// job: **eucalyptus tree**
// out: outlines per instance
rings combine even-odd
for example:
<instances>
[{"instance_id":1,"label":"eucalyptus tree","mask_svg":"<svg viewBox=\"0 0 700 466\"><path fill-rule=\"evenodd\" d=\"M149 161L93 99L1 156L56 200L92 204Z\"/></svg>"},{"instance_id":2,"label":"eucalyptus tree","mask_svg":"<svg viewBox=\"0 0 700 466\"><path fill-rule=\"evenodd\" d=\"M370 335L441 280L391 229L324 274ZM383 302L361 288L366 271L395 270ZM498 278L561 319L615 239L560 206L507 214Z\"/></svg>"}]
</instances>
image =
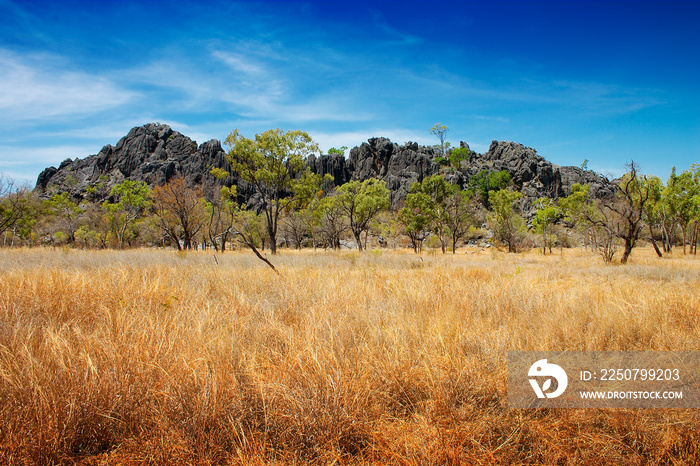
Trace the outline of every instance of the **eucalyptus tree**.
<instances>
[{"instance_id":1,"label":"eucalyptus tree","mask_svg":"<svg viewBox=\"0 0 700 466\"><path fill-rule=\"evenodd\" d=\"M272 254L276 254L278 225L280 214L294 199L294 186L299 182L299 178L304 171L308 155L319 151L318 146L307 133L298 130L285 132L279 129L271 129L257 135L252 139L244 137L236 129L227 137L226 142L229 147L228 159L234 169L245 182L249 184L261 200Z\"/></svg>"},{"instance_id":2,"label":"eucalyptus tree","mask_svg":"<svg viewBox=\"0 0 700 466\"><path fill-rule=\"evenodd\" d=\"M533 205L536 207L535 217L533 219L532 223L536 230L542 234L542 245L543 255L545 255L548 247L551 255L553 241L551 237L551 229L553 224L560 215L561 212L556 203L552 198L541 197L536 200Z\"/></svg>"},{"instance_id":3,"label":"eucalyptus tree","mask_svg":"<svg viewBox=\"0 0 700 466\"><path fill-rule=\"evenodd\" d=\"M419 189L414 189L405 197L404 206L398 211L398 220L403 226L404 233L409 239L413 248L415 253L421 252L423 241L431 234L433 222L435 215L434 203L430 196ZM415 182L414 187L419 184Z\"/></svg>"},{"instance_id":4,"label":"eucalyptus tree","mask_svg":"<svg viewBox=\"0 0 700 466\"><path fill-rule=\"evenodd\" d=\"M350 181L337 188L333 197L333 201L348 220L350 229L356 241L359 250L363 251L362 232L366 233L369 229L371 221L382 211L389 209L390 205L390 193L384 181L371 178L364 181Z\"/></svg>"},{"instance_id":5,"label":"eucalyptus tree","mask_svg":"<svg viewBox=\"0 0 700 466\"><path fill-rule=\"evenodd\" d=\"M525 226L525 222L515 209L515 202L522 198L522 194L517 191L513 191L504 188L497 191L493 190L489 191L489 202L493 208L493 212L490 218L494 235L499 241L508 247L508 252L517 252Z\"/></svg>"},{"instance_id":6,"label":"eucalyptus tree","mask_svg":"<svg viewBox=\"0 0 700 466\"><path fill-rule=\"evenodd\" d=\"M446 154L446 150L449 146L449 143L446 143L445 138L446 133L450 130L448 127L439 123L431 126L430 133L434 135L439 139L440 143L439 148L441 152L443 158Z\"/></svg>"},{"instance_id":7,"label":"eucalyptus tree","mask_svg":"<svg viewBox=\"0 0 700 466\"><path fill-rule=\"evenodd\" d=\"M117 240L119 248L123 248L126 232L130 224L143 216L152 203L150 198L151 194L151 190L145 182L138 182L129 180L125 180L120 183L113 186L110 192L110 199L105 200L102 205L103 209L108 213L109 220Z\"/></svg>"}]
</instances>

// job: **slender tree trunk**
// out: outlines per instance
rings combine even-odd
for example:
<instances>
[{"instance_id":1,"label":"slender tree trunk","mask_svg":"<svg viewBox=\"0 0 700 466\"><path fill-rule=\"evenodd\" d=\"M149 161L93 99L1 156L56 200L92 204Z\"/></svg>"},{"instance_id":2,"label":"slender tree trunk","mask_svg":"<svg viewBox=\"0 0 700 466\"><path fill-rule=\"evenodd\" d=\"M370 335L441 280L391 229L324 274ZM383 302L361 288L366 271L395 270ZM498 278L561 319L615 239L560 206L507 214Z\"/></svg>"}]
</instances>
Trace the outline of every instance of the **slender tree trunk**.
<instances>
[{"instance_id":1,"label":"slender tree trunk","mask_svg":"<svg viewBox=\"0 0 700 466\"><path fill-rule=\"evenodd\" d=\"M687 231L687 225L682 225L683 235L683 254L686 255L686 249Z\"/></svg>"},{"instance_id":2,"label":"slender tree trunk","mask_svg":"<svg viewBox=\"0 0 700 466\"><path fill-rule=\"evenodd\" d=\"M277 251L276 234L271 224L268 221L268 235L270 242L270 251L272 255L276 255ZM264 246L263 249L264 251Z\"/></svg>"},{"instance_id":3,"label":"slender tree trunk","mask_svg":"<svg viewBox=\"0 0 700 466\"><path fill-rule=\"evenodd\" d=\"M546 237L546 227L543 226L543 255L546 255L546 242L547 244Z\"/></svg>"},{"instance_id":4,"label":"slender tree trunk","mask_svg":"<svg viewBox=\"0 0 700 466\"><path fill-rule=\"evenodd\" d=\"M653 230L651 223L649 223L649 228L650 238L655 251L658 257L663 257L663 255L658 246L654 237Z\"/></svg>"}]
</instances>

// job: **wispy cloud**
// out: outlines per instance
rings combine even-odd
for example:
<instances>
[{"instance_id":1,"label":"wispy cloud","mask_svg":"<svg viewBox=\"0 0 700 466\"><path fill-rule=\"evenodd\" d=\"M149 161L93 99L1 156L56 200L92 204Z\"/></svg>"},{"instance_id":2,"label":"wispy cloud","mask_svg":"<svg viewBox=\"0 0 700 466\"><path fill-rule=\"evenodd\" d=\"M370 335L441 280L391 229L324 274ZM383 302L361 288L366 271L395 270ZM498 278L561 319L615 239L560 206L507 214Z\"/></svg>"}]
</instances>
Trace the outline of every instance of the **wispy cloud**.
<instances>
[{"instance_id":1,"label":"wispy cloud","mask_svg":"<svg viewBox=\"0 0 700 466\"><path fill-rule=\"evenodd\" d=\"M133 91L122 88L107 77L70 69L69 65L60 57L44 54L21 56L4 49L0 49L0 60L3 64L0 70L0 119L5 125L49 119L77 114L83 115L120 106L130 101L136 95Z\"/></svg>"},{"instance_id":2,"label":"wispy cloud","mask_svg":"<svg viewBox=\"0 0 700 466\"><path fill-rule=\"evenodd\" d=\"M372 11L372 21L376 28L384 34L387 39L382 43L385 45L408 45L423 44L424 39L414 34L411 34L389 25L382 13L378 11Z\"/></svg>"},{"instance_id":3,"label":"wispy cloud","mask_svg":"<svg viewBox=\"0 0 700 466\"><path fill-rule=\"evenodd\" d=\"M219 60L234 71L239 72L249 77L259 77L264 76L267 74L262 65L253 61L249 58L241 54L231 52L217 51L212 52L213 57Z\"/></svg>"}]
</instances>

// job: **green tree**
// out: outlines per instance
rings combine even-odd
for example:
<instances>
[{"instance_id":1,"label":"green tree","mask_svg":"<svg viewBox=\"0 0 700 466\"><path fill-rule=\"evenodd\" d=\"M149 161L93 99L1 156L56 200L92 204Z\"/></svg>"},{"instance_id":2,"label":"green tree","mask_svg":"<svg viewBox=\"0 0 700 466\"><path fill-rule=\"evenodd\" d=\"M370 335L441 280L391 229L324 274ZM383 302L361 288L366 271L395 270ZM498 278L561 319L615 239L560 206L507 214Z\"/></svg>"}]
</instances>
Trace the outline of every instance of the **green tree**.
<instances>
[{"instance_id":1,"label":"green tree","mask_svg":"<svg viewBox=\"0 0 700 466\"><path fill-rule=\"evenodd\" d=\"M440 149L443 158L446 154L446 150L449 146L449 143L446 143L445 138L446 133L450 130L448 127L439 123L430 128L430 133L434 135L439 139L440 143L437 147Z\"/></svg>"},{"instance_id":2,"label":"green tree","mask_svg":"<svg viewBox=\"0 0 700 466\"><path fill-rule=\"evenodd\" d=\"M220 168L214 167L209 172L213 179L207 179L203 185L204 207L206 214L206 219L207 227L206 234L208 241L214 248L216 252L225 252L227 244L230 238L234 215L234 211L237 206L237 191L236 186L229 187L219 184L229 176L229 172Z\"/></svg>"},{"instance_id":3,"label":"green tree","mask_svg":"<svg viewBox=\"0 0 700 466\"><path fill-rule=\"evenodd\" d=\"M446 253L446 236L448 232L448 216L447 201L450 196L459 189L458 186L453 185L446 181L444 177L440 175L433 175L424 179L416 188L430 196L432 203L433 217L431 226L434 233L436 234L441 246L442 254Z\"/></svg>"},{"instance_id":4,"label":"green tree","mask_svg":"<svg viewBox=\"0 0 700 466\"><path fill-rule=\"evenodd\" d=\"M110 197L115 201L105 200L102 205L107 212L120 249L123 247L126 232L128 228L133 222L142 217L151 205L150 194L151 196L151 190L145 182L138 182L129 180L125 180L120 183L113 186L110 192Z\"/></svg>"},{"instance_id":5,"label":"green tree","mask_svg":"<svg viewBox=\"0 0 700 466\"><path fill-rule=\"evenodd\" d=\"M419 253L422 249L423 242L428 235L430 235L435 214L434 203L431 197L420 190L417 190L408 194L404 202L404 206L398 211L398 220L403 226L404 232L409 239L413 247L415 253Z\"/></svg>"},{"instance_id":6,"label":"green tree","mask_svg":"<svg viewBox=\"0 0 700 466\"><path fill-rule=\"evenodd\" d=\"M71 200L69 194L64 192L64 193L52 195L50 199L43 202L49 214L55 217L63 231L61 236L71 245L75 240L75 232L77 228L77 221L83 210Z\"/></svg>"},{"instance_id":7,"label":"green tree","mask_svg":"<svg viewBox=\"0 0 700 466\"><path fill-rule=\"evenodd\" d=\"M490 172L486 170L482 170L469 178L466 189L472 196L476 196L486 208L490 208L489 199L489 192L508 188L513 185L509 172L506 169L498 172Z\"/></svg>"},{"instance_id":8,"label":"green tree","mask_svg":"<svg viewBox=\"0 0 700 466\"><path fill-rule=\"evenodd\" d=\"M509 252L517 252L519 246L522 238L522 233L524 229L524 222L522 218L516 211L514 207L515 202L522 198L522 193L505 189L501 189L497 191L493 190L489 191L489 201L493 209L493 213L491 217L492 228L495 238L503 244L507 246Z\"/></svg>"},{"instance_id":9,"label":"green tree","mask_svg":"<svg viewBox=\"0 0 700 466\"><path fill-rule=\"evenodd\" d=\"M558 205L562 215L562 220L568 231L576 230L584 236L584 244L586 249L592 237L592 226L587 219L591 216L592 207L589 195L589 184L581 185L577 183L571 186L570 196L563 197L558 200Z\"/></svg>"},{"instance_id":10,"label":"green tree","mask_svg":"<svg viewBox=\"0 0 700 466\"><path fill-rule=\"evenodd\" d=\"M294 201L288 204L281 219L285 240L288 236L292 238L297 249L301 249L304 241L310 236L313 237L316 220L314 213L319 200L323 198L325 194L323 190L324 184L331 184L333 181L333 176L329 174L323 176L319 174L314 174L309 171L305 171L298 182L294 185L293 190L295 196Z\"/></svg>"},{"instance_id":11,"label":"green tree","mask_svg":"<svg viewBox=\"0 0 700 466\"><path fill-rule=\"evenodd\" d=\"M473 206L468 191L456 189L445 198L445 224L447 231L451 238L452 242L452 250L453 254L456 252L457 242L465 236L468 232L470 227L475 224L475 218Z\"/></svg>"},{"instance_id":12,"label":"green tree","mask_svg":"<svg viewBox=\"0 0 700 466\"><path fill-rule=\"evenodd\" d=\"M663 254L659 248L655 237L654 230L654 226L661 227L662 219L660 213L662 202L663 185L659 177L653 176L649 176L647 179L649 190L649 199L644 208L644 220L648 227L649 233L649 238L658 257L663 257Z\"/></svg>"},{"instance_id":13,"label":"green tree","mask_svg":"<svg viewBox=\"0 0 700 466\"><path fill-rule=\"evenodd\" d=\"M254 139L245 138L236 130L227 137L226 142L229 147L228 158L234 170L251 186L261 198L272 255L277 253L276 243L279 217L284 208L293 200L293 189L298 177L304 170L306 157L310 154L318 151L318 147L307 133L300 131L290 131L286 133L279 129L272 129L260 134L256 134Z\"/></svg>"},{"instance_id":14,"label":"green tree","mask_svg":"<svg viewBox=\"0 0 700 466\"><path fill-rule=\"evenodd\" d=\"M350 181L337 188L334 196L334 200L347 218L349 222L349 227L357 243L359 251L363 250L361 234L368 231L371 220L377 216L381 211L386 210L390 207L390 194L386 186L385 182L372 178L361 182L359 181Z\"/></svg>"},{"instance_id":15,"label":"green tree","mask_svg":"<svg viewBox=\"0 0 700 466\"><path fill-rule=\"evenodd\" d=\"M458 170L462 161L468 161L471 156L471 152L468 148L464 147L465 148L457 148L453 149L449 155L449 162L452 167L456 170Z\"/></svg>"},{"instance_id":16,"label":"green tree","mask_svg":"<svg viewBox=\"0 0 700 466\"><path fill-rule=\"evenodd\" d=\"M683 253L686 254L687 235L689 225L693 219L697 217L699 208L698 203L698 196L700 193L700 186L698 179L691 170L685 170L680 174L676 174L676 169L674 166L668 181L664 194L665 202L669 209L672 215L673 222L680 227L683 239Z\"/></svg>"},{"instance_id":17,"label":"green tree","mask_svg":"<svg viewBox=\"0 0 700 466\"><path fill-rule=\"evenodd\" d=\"M552 252L552 245L553 241L551 233L551 229L553 222L560 216L560 211L553 199L547 198L539 198L533 203L536 210L532 223L536 231L542 234L542 241L543 255L546 254L547 247L549 247L550 255Z\"/></svg>"},{"instance_id":18,"label":"green tree","mask_svg":"<svg viewBox=\"0 0 700 466\"><path fill-rule=\"evenodd\" d=\"M334 154L345 155L345 151L349 148L346 146L341 146L340 149L333 147L328 150L328 153L329 155Z\"/></svg>"},{"instance_id":19,"label":"green tree","mask_svg":"<svg viewBox=\"0 0 700 466\"><path fill-rule=\"evenodd\" d=\"M323 247L329 247L333 249L340 249L342 236L349 228L348 221L339 202L336 200L335 196L328 196L320 199L313 204L313 215L314 227Z\"/></svg>"},{"instance_id":20,"label":"green tree","mask_svg":"<svg viewBox=\"0 0 700 466\"><path fill-rule=\"evenodd\" d=\"M37 238L36 226L45 215L45 206L34 193L25 190L20 201L21 216L12 227L13 235L10 245L14 245L15 235L20 240L26 244L33 245Z\"/></svg>"}]
</instances>

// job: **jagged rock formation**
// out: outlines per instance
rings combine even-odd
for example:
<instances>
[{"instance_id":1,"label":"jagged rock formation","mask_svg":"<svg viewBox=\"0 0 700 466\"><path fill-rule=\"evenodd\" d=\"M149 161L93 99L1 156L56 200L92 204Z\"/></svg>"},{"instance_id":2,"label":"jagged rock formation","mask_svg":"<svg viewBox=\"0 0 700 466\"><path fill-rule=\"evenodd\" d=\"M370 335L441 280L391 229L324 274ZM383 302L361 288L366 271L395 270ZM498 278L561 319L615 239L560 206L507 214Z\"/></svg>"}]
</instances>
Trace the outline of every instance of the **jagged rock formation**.
<instances>
[{"instance_id":1,"label":"jagged rock formation","mask_svg":"<svg viewBox=\"0 0 700 466\"><path fill-rule=\"evenodd\" d=\"M134 128L114 146L108 145L102 148L98 154L75 160L68 159L62 162L58 169L50 166L39 175L35 190L41 193L68 192L75 198L83 198L86 193L86 188L101 183L108 189L126 179L136 181L144 181L151 186L163 184L176 175L182 175L190 186L201 185L206 178L213 179L209 174L210 168L217 167L230 172L231 168L219 141L211 140L198 146L196 142L178 132L171 129L168 125L151 123L143 126ZM223 183L231 184L236 181L232 176Z\"/></svg>"},{"instance_id":2,"label":"jagged rock formation","mask_svg":"<svg viewBox=\"0 0 700 466\"><path fill-rule=\"evenodd\" d=\"M397 208L401 205L412 184L434 174L442 173L448 181L463 187L470 177L483 170L492 171L508 170L516 188L523 193L522 207L526 212L537 197L558 197L568 195L574 183L589 184L591 195L601 197L613 193L613 185L604 177L577 167L560 167L550 163L532 149L513 142L493 141L486 154L478 154L470 150L470 159L462 162L459 170L445 169L433 161L440 153L435 149L410 142L400 146L385 138L373 138L351 150L348 160L341 154L310 156L306 165L315 173L332 175L337 186L352 180L363 180L374 177L385 181L391 193L392 208ZM39 175L35 190L45 195L55 192L69 192L76 200L88 196L87 188L102 184L107 193L113 185L126 179L146 182L152 186L163 184L176 175L182 175L191 186L217 182L229 186L237 184L239 195L251 205L257 204L249 188L233 173L219 141L211 140L200 145L166 125L152 123L134 128L114 146L107 145L98 154L75 160L67 159L57 168L49 167ZM215 181L208 171L215 167L228 171L231 175L223 181ZM460 146L469 150L469 146L463 141Z\"/></svg>"},{"instance_id":3,"label":"jagged rock formation","mask_svg":"<svg viewBox=\"0 0 700 466\"><path fill-rule=\"evenodd\" d=\"M433 149L410 142L401 147L385 138L372 138L358 147L353 148L350 153L349 162L353 180L365 180L369 178L377 178L385 181L391 193L392 207L397 207L403 200L414 182L420 182L424 178L439 173L440 167L431 160L439 154Z\"/></svg>"},{"instance_id":4,"label":"jagged rock formation","mask_svg":"<svg viewBox=\"0 0 700 466\"><path fill-rule=\"evenodd\" d=\"M605 178L591 171L586 171L576 167L561 167L552 164L546 160L533 149L514 142L493 140L487 153L472 157L469 164L469 175L474 174L481 170L498 171L505 170L509 172L516 187L523 192L524 198L535 199L539 197L545 197L556 198L570 194L572 185L577 183L582 184L588 183L594 196L612 192L610 182Z\"/></svg>"},{"instance_id":5,"label":"jagged rock formation","mask_svg":"<svg viewBox=\"0 0 700 466\"><path fill-rule=\"evenodd\" d=\"M332 154L317 156L313 154L310 155L307 160L307 165L313 173L324 175L329 174L333 176L335 185L338 186L350 181L352 176L351 170L346 158L341 154Z\"/></svg>"}]
</instances>

